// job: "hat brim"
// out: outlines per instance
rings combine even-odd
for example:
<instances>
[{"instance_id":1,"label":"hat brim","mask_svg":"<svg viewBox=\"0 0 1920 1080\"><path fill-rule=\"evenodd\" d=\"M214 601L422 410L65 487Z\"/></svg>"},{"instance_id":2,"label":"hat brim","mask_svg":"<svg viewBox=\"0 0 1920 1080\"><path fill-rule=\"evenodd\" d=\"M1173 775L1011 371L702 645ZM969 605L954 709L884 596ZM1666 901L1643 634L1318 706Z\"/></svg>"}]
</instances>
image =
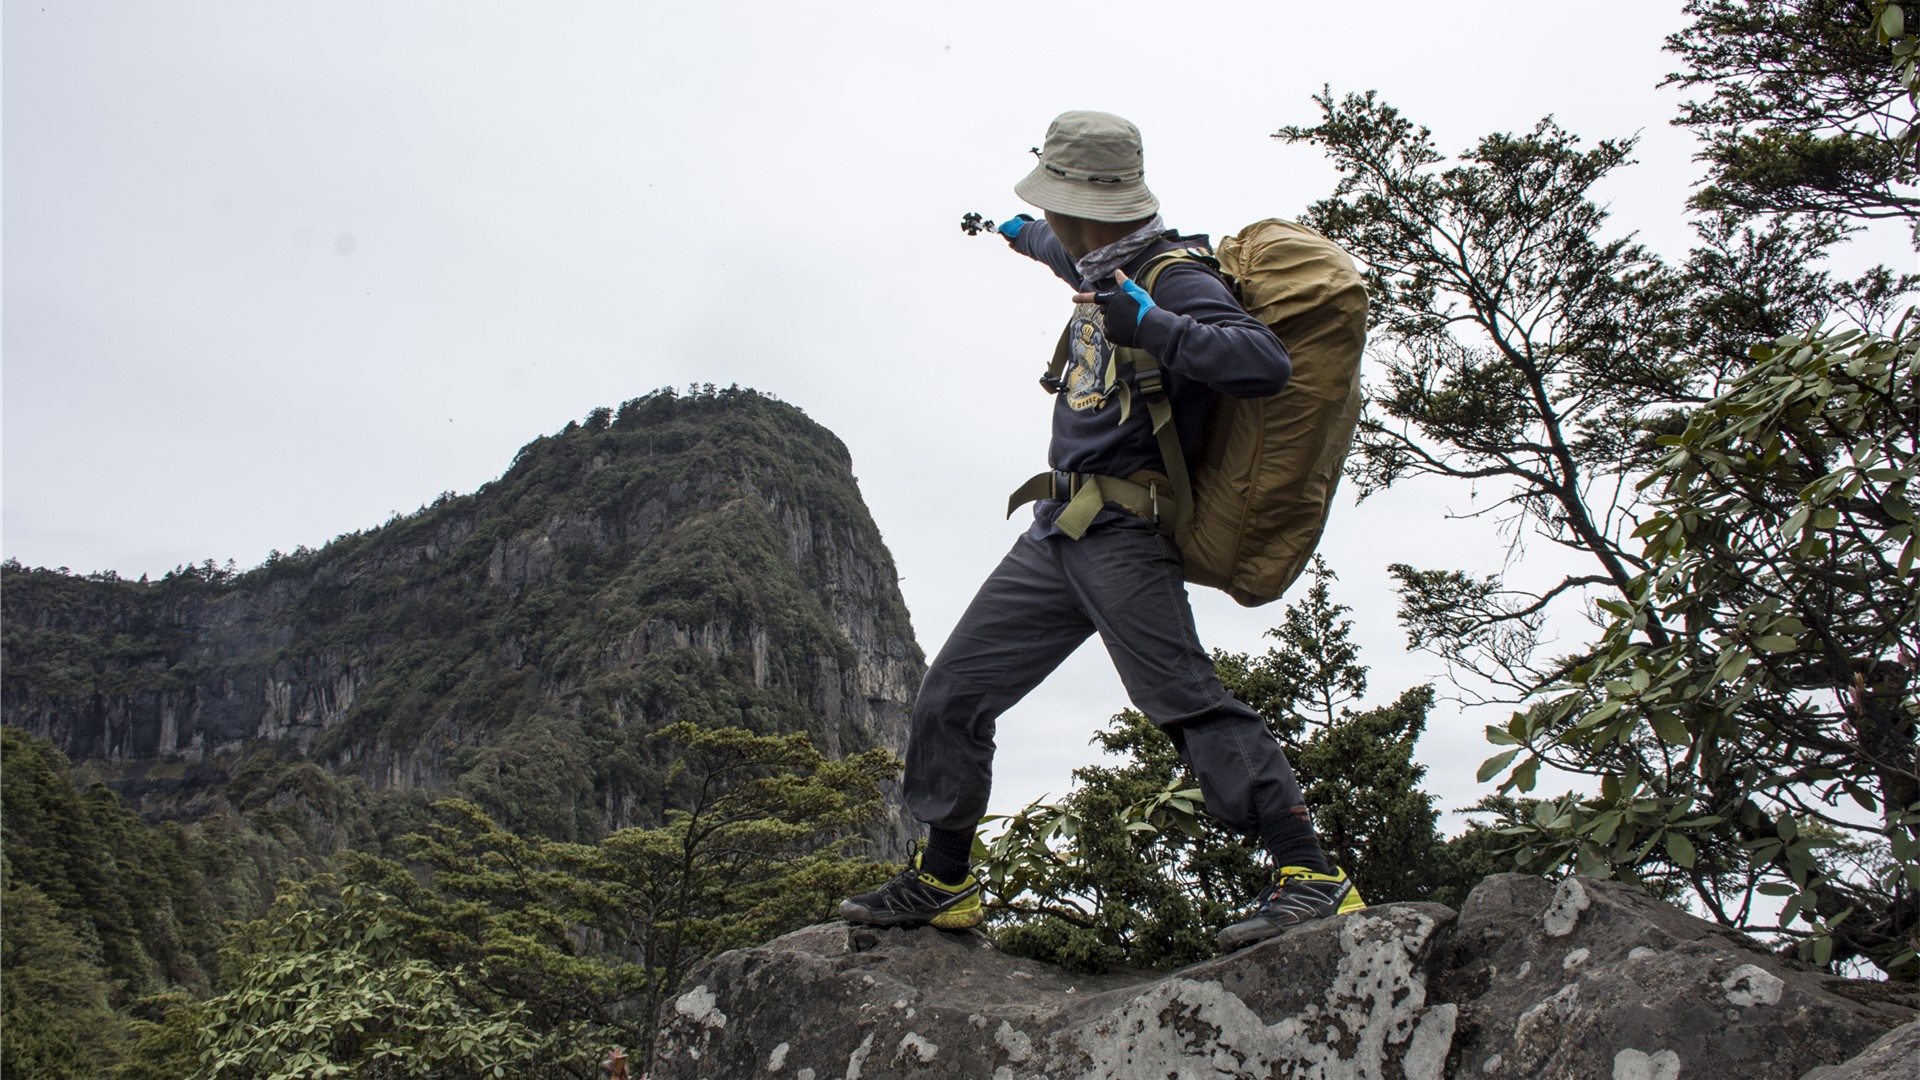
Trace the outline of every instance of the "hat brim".
<instances>
[{"instance_id":1,"label":"hat brim","mask_svg":"<svg viewBox=\"0 0 1920 1080\"><path fill-rule=\"evenodd\" d=\"M1014 191L1020 199L1043 210L1100 222L1128 222L1150 217L1158 212L1160 204L1142 179L1110 184L1100 184L1066 179L1040 165L1015 185Z\"/></svg>"}]
</instances>

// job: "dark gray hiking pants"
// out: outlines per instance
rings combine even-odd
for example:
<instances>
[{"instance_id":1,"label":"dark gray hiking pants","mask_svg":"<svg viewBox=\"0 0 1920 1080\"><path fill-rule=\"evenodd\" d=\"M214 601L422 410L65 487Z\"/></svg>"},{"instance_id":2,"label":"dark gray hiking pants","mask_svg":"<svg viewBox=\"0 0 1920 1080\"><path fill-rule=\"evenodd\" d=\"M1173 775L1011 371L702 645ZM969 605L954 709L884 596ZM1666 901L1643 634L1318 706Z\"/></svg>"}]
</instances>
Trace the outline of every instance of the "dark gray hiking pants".
<instances>
[{"instance_id":1,"label":"dark gray hiking pants","mask_svg":"<svg viewBox=\"0 0 1920 1080\"><path fill-rule=\"evenodd\" d=\"M1232 827L1267 842L1301 828L1306 820L1300 788L1284 753L1257 713L1225 692L1197 635L1183 580L1183 561L1172 539L1142 518L1100 524L1078 542L1057 534L1038 539L1026 532L982 586L931 666L914 704L903 786L907 807L922 822L941 829L971 830L985 813L989 795L997 718L1043 680L1092 633L1100 633L1133 704L1169 735L1199 780L1209 812Z\"/></svg>"}]
</instances>

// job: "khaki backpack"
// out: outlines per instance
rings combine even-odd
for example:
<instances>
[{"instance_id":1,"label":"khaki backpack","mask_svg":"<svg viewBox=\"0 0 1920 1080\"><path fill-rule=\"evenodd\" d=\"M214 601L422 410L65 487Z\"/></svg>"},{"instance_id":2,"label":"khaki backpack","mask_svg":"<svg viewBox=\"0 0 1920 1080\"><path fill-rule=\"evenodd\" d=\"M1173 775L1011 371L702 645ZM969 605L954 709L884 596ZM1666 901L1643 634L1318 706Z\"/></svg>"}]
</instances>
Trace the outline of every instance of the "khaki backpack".
<instances>
[{"instance_id":1,"label":"khaki backpack","mask_svg":"<svg viewBox=\"0 0 1920 1080\"><path fill-rule=\"evenodd\" d=\"M1232 283L1244 308L1275 331L1287 348L1293 371L1280 394L1248 400L1219 395L1206 420L1201 451L1191 460L1182 455L1156 361L1141 349L1117 348L1106 382L1124 393L1116 368L1131 367L1160 444L1174 506L1170 525L1184 556L1187 581L1222 589L1245 607L1273 602L1301 574L1323 532L1362 404L1360 364L1365 338L1367 299L1362 277L1344 250L1303 225L1276 218L1253 223L1219 244L1217 259L1202 247L1166 252L1143 266L1139 282L1150 294L1165 266L1186 258L1213 265ZM1013 494L1008 509L1036 498L1070 499L1056 524L1077 539L1106 500L1160 511L1157 484L1103 476L1069 477L1065 491L1058 473L1042 473ZM1068 357L1062 348L1042 383L1057 385ZM1132 393L1122 394L1122 423L1130 410Z\"/></svg>"}]
</instances>

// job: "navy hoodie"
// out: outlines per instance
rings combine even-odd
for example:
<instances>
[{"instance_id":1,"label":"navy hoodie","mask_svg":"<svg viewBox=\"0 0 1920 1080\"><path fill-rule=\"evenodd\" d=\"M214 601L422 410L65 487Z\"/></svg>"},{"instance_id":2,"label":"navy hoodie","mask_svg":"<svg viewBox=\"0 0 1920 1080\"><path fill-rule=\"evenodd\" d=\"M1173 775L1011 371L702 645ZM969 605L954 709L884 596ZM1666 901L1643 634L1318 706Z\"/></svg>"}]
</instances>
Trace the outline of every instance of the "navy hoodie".
<instances>
[{"instance_id":1,"label":"navy hoodie","mask_svg":"<svg viewBox=\"0 0 1920 1080\"><path fill-rule=\"evenodd\" d=\"M1158 360L1182 446L1189 457L1198 451L1205 417L1216 393L1245 398L1278 394L1290 377L1290 362L1284 345L1272 330L1243 310L1222 278L1200 263L1181 259L1162 270L1151 293L1156 306L1147 310L1138 328L1137 345ZM1144 468L1167 473L1147 410L1136 392L1127 420L1122 424L1119 395L1105 398L1099 393L1110 353L1099 306L1077 305L1069 327L1070 359L1062 377L1067 387L1056 397L1048 464L1055 470L1125 477ZM1082 283L1073 261L1044 221L1035 221L1022 228L1011 244L1019 252L1048 266L1076 293ZM1149 245L1123 268L1130 278L1155 255L1171 249L1211 246L1205 236L1176 237L1170 234ZM1045 500L1036 505L1035 533L1048 534L1064 502ZM1097 525L1122 515L1109 508L1096 518ZM1097 284L1101 290L1115 286L1112 278Z\"/></svg>"}]
</instances>

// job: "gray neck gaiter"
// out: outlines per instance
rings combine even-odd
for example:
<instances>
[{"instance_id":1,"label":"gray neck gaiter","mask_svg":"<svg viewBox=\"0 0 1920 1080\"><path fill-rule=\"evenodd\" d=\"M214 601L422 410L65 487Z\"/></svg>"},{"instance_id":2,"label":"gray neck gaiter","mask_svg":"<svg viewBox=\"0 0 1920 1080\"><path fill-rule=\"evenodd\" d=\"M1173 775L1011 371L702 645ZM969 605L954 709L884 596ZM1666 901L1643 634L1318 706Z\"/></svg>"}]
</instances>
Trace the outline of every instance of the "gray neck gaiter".
<instances>
[{"instance_id":1,"label":"gray neck gaiter","mask_svg":"<svg viewBox=\"0 0 1920 1080\"><path fill-rule=\"evenodd\" d=\"M1076 269L1082 278L1082 290L1091 290L1104 281L1167 230L1162 217L1156 214L1150 221L1123 238L1087 254L1076 263Z\"/></svg>"}]
</instances>

